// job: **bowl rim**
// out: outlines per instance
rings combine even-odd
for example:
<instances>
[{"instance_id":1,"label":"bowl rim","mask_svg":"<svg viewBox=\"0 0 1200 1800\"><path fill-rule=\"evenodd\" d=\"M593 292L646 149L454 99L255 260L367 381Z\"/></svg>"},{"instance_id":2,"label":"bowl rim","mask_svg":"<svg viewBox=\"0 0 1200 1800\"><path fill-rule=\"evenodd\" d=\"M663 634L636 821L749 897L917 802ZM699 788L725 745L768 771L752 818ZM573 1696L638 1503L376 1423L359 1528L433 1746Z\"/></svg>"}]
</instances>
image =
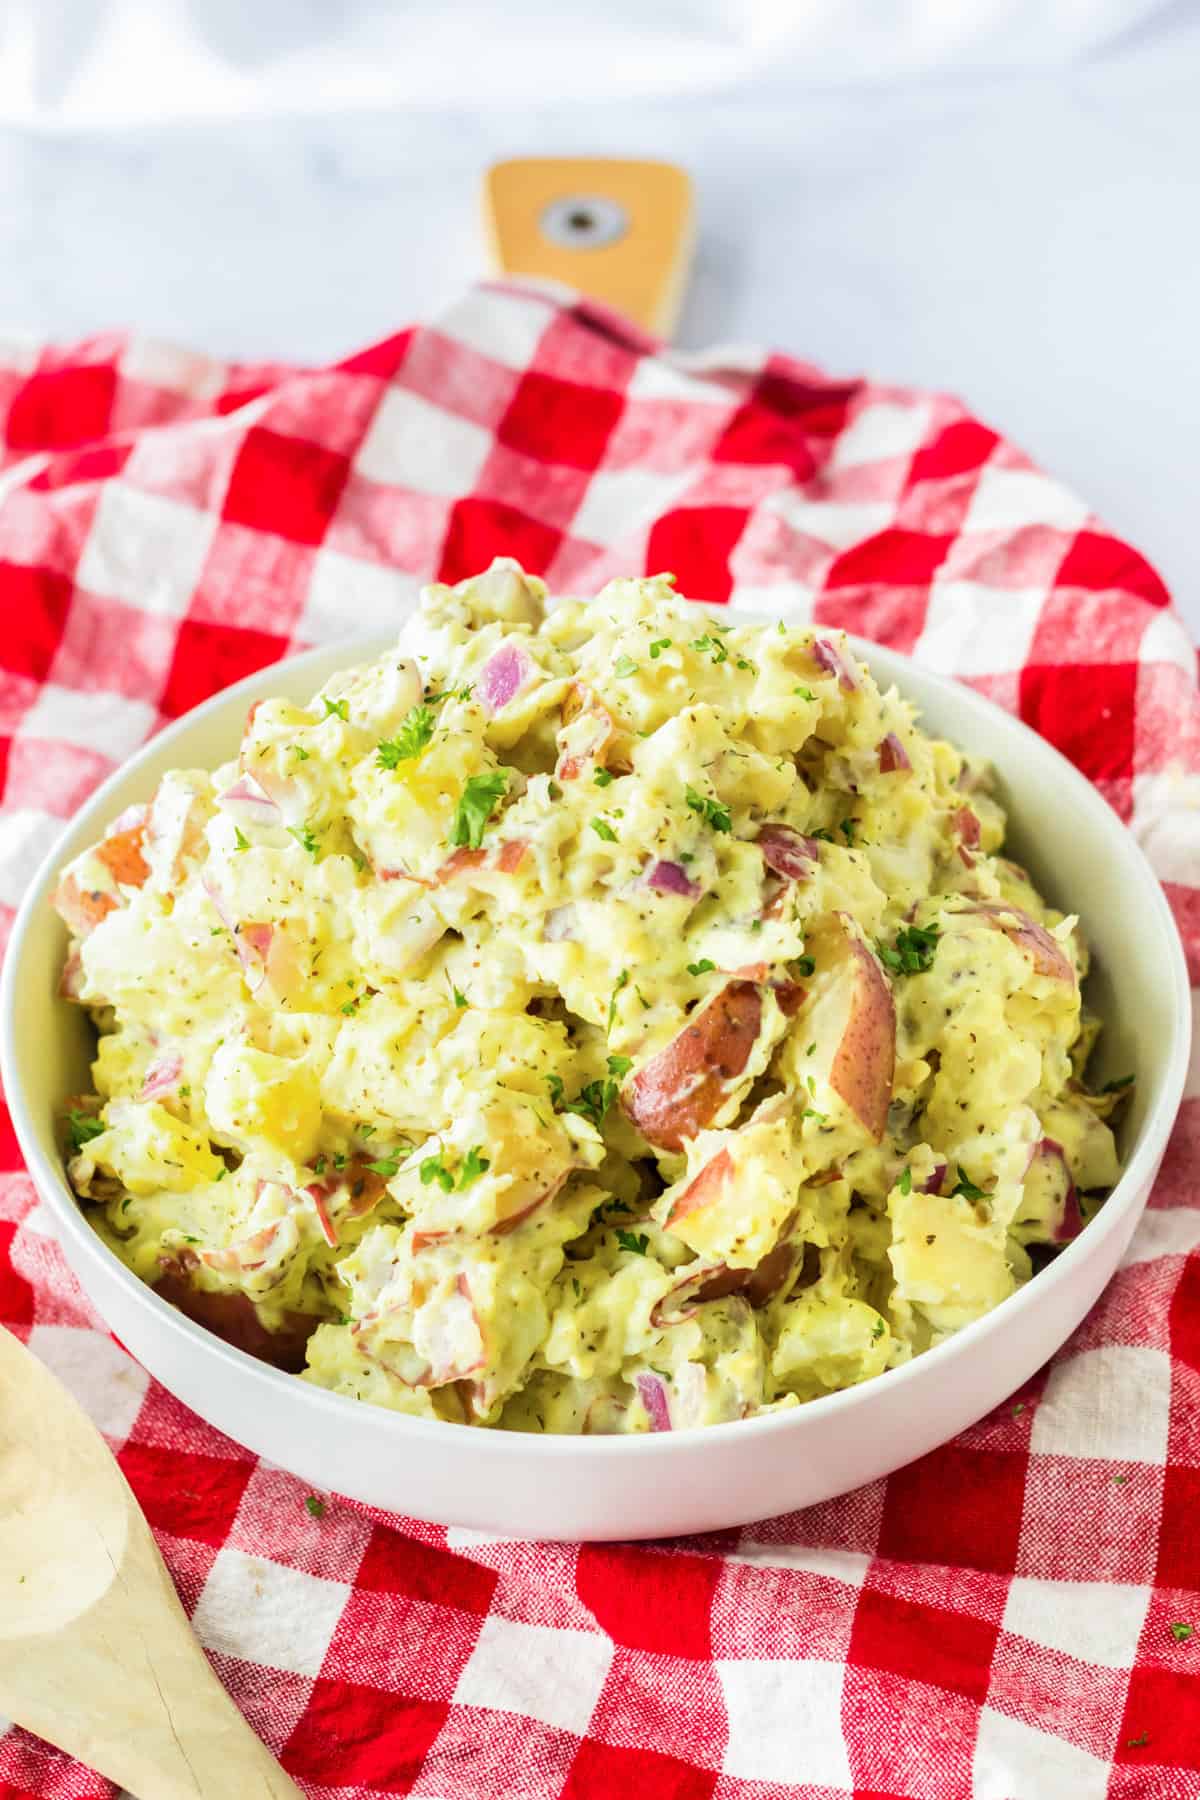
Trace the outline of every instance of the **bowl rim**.
<instances>
[{"instance_id":1,"label":"bowl rim","mask_svg":"<svg viewBox=\"0 0 1200 1800\"><path fill-rule=\"evenodd\" d=\"M485 1454L509 1458L608 1458L685 1454L698 1444L746 1443L800 1428L818 1429L821 1421L947 1371L955 1360L1011 1325L1070 1281L1075 1268L1120 1228L1156 1169L1181 1102L1189 1058L1192 1022L1189 978L1178 930L1161 885L1139 844L1099 791L1062 753L1019 719L972 688L885 646L846 632L849 647L869 668L880 655L897 669L888 678L901 686L909 669L936 692L995 716L1004 728L1029 741L1064 786L1064 800L1091 813L1111 835L1140 894L1139 930L1156 927L1174 991L1174 1028L1158 1091L1125 1168L1100 1211L1048 1267L987 1313L911 1360L860 1383L782 1410L739 1420L662 1432L587 1436L480 1429L393 1411L332 1392L252 1357L186 1317L135 1275L90 1226L61 1169L43 1153L23 1086L16 1025L25 943L39 921L69 838L108 811L114 797L151 761L201 723L238 702L262 698L279 676L351 665L376 658L395 642L395 631L345 639L287 656L226 687L164 728L112 772L63 825L29 883L13 924L0 977L0 1077L23 1159L37 1191L55 1218L56 1230L156 1316L160 1327L223 1365L232 1377L263 1383L263 1400L278 1396L326 1414L332 1426L356 1416L364 1429L396 1433L397 1446L423 1442L446 1451L491 1445ZM777 615L739 606L729 610L750 623L771 623Z\"/></svg>"}]
</instances>

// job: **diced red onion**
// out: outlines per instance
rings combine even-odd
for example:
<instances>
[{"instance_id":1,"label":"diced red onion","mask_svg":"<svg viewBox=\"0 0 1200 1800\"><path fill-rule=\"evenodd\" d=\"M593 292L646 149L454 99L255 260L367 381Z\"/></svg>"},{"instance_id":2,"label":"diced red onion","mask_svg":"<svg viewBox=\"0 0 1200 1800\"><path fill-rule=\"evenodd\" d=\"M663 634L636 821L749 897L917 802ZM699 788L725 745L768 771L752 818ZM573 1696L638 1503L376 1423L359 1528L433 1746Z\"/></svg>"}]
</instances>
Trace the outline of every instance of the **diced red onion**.
<instances>
[{"instance_id":1,"label":"diced red onion","mask_svg":"<svg viewBox=\"0 0 1200 1800\"><path fill-rule=\"evenodd\" d=\"M337 1232L326 1206L326 1191L321 1183L312 1183L302 1191L312 1200L320 1228L327 1243L331 1248L336 1248L339 1241Z\"/></svg>"},{"instance_id":2,"label":"diced red onion","mask_svg":"<svg viewBox=\"0 0 1200 1800\"><path fill-rule=\"evenodd\" d=\"M880 773L886 773L911 770L912 764L904 745L895 733L890 732L885 735L878 748Z\"/></svg>"},{"instance_id":3,"label":"diced red onion","mask_svg":"<svg viewBox=\"0 0 1200 1800\"><path fill-rule=\"evenodd\" d=\"M255 994L266 978L268 960L274 935L274 927L268 923L244 923L233 933L236 951L248 979L248 985Z\"/></svg>"},{"instance_id":4,"label":"diced red onion","mask_svg":"<svg viewBox=\"0 0 1200 1800\"><path fill-rule=\"evenodd\" d=\"M778 874L790 880L801 881L809 879L820 860L820 844L818 840L805 836L790 826L780 822L770 822L762 826L755 840L768 867Z\"/></svg>"},{"instance_id":5,"label":"diced red onion","mask_svg":"<svg viewBox=\"0 0 1200 1800\"><path fill-rule=\"evenodd\" d=\"M493 716L509 704L528 682L534 671L535 665L525 650L516 642L505 643L489 658L480 671L477 683L477 692L487 715Z\"/></svg>"},{"instance_id":6,"label":"diced red onion","mask_svg":"<svg viewBox=\"0 0 1200 1800\"><path fill-rule=\"evenodd\" d=\"M859 678L843 653L837 646L825 640L815 639L812 644L811 651L814 658L827 672L837 677L840 686L844 692L855 692L860 686Z\"/></svg>"},{"instance_id":7,"label":"diced red onion","mask_svg":"<svg viewBox=\"0 0 1200 1800\"><path fill-rule=\"evenodd\" d=\"M941 1194L948 1164L944 1161L938 1161L929 1177L917 1186L917 1192L931 1194Z\"/></svg>"},{"instance_id":8,"label":"diced red onion","mask_svg":"<svg viewBox=\"0 0 1200 1800\"><path fill-rule=\"evenodd\" d=\"M573 940L577 935L579 916L577 907L570 903L547 910L543 920L543 938L547 941L557 942Z\"/></svg>"},{"instance_id":9,"label":"diced red onion","mask_svg":"<svg viewBox=\"0 0 1200 1800\"><path fill-rule=\"evenodd\" d=\"M175 1091L183 1071L183 1056L178 1050L172 1049L156 1059L148 1066L138 1098L142 1101L147 1101Z\"/></svg>"},{"instance_id":10,"label":"diced red onion","mask_svg":"<svg viewBox=\"0 0 1200 1800\"><path fill-rule=\"evenodd\" d=\"M205 875L201 884L213 905L216 912L222 923L228 930L233 931L236 922L223 895L215 884Z\"/></svg>"},{"instance_id":11,"label":"diced red onion","mask_svg":"<svg viewBox=\"0 0 1200 1800\"><path fill-rule=\"evenodd\" d=\"M145 826L149 816L149 806L134 804L124 809L109 825L104 834L107 838Z\"/></svg>"},{"instance_id":12,"label":"diced red onion","mask_svg":"<svg viewBox=\"0 0 1200 1800\"><path fill-rule=\"evenodd\" d=\"M271 825L279 823L281 818L280 808L253 775L243 774L216 798L216 805L233 817L252 824Z\"/></svg>"},{"instance_id":13,"label":"diced red onion","mask_svg":"<svg viewBox=\"0 0 1200 1800\"><path fill-rule=\"evenodd\" d=\"M667 860L657 860L649 866L645 879L648 886L659 892L672 894L693 899L699 897L703 890L700 885L692 881L681 864Z\"/></svg>"},{"instance_id":14,"label":"diced red onion","mask_svg":"<svg viewBox=\"0 0 1200 1800\"><path fill-rule=\"evenodd\" d=\"M651 1372L639 1372L635 1377L635 1385L650 1420L652 1431L656 1432L672 1430L667 1384L661 1377Z\"/></svg>"}]
</instances>

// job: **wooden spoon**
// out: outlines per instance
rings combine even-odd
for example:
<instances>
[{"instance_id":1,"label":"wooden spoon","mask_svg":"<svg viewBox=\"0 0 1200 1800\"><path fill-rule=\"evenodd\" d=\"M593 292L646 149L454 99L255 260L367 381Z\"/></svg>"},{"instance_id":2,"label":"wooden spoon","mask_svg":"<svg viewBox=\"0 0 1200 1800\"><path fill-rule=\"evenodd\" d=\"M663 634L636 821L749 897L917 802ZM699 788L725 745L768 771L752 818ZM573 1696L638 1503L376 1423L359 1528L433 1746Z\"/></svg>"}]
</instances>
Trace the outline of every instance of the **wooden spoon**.
<instances>
[{"instance_id":1,"label":"wooden spoon","mask_svg":"<svg viewBox=\"0 0 1200 1800\"><path fill-rule=\"evenodd\" d=\"M213 1672L186 1618L139 1506L101 1436L63 1387L9 1332L0 1327L0 1712L145 1800L300 1800L300 1793L249 1727Z\"/></svg>"}]
</instances>

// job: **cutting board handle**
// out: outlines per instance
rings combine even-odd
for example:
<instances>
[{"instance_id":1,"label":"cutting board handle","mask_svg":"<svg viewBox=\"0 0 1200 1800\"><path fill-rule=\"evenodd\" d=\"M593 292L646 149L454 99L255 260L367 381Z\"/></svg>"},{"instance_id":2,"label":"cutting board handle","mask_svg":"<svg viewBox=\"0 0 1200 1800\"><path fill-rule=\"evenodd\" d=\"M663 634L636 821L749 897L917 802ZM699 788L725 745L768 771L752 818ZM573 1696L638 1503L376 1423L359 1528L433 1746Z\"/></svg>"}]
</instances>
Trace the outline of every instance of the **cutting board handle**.
<instances>
[{"instance_id":1,"label":"cutting board handle","mask_svg":"<svg viewBox=\"0 0 1200 1800\"><path fill-rule=\"evenodd\" d=\"M528 158L498 162L485 173L483 201L485 226L494 268L499 274L556 279L621 312L652 333L668 338L675 328L685 292L694 243L692 186L684 170L666 162L591 158Z\"/></svg>"}]
</instances>

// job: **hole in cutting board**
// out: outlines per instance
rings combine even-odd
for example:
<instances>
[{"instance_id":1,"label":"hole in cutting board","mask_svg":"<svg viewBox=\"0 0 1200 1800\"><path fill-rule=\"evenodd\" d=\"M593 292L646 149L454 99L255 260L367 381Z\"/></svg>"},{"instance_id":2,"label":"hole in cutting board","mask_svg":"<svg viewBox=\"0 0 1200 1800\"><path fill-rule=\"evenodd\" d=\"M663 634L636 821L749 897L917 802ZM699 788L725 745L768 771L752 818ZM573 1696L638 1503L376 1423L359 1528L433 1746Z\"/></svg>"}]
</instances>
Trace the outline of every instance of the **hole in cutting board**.
<instances>
[{"instance_id":1,"label":"hole in cutting board","mask_svg":"<svg viewBox=\"0 0 1200 1800\"><path fill-rule=\"evenodd\" d=\"M544 209L539 218L539 229L546 239L560 248L575 250L597 249L614 244L626 235L630 227L629 215L625 208L613 200L591 195L572 195L556 200Z\"/></svg>"}]
</instances>

